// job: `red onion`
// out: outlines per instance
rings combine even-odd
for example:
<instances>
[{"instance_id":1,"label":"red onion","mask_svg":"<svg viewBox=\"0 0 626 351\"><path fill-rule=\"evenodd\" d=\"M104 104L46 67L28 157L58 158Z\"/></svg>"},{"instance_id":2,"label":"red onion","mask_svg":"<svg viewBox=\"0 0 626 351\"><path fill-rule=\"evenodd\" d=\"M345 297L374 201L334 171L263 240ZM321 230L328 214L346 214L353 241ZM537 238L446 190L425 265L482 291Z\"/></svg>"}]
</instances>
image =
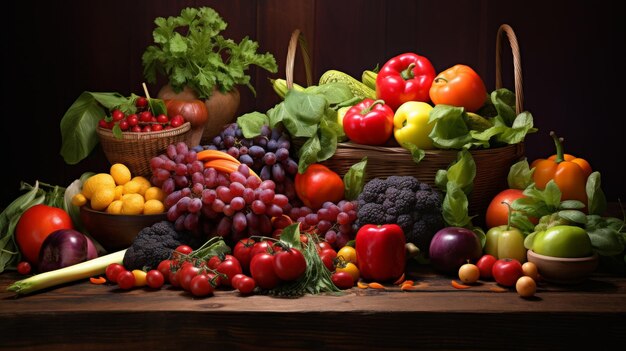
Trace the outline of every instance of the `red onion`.
<instances>
[{"instance_id":1,"label":"red onion","mask_svg":"<svg viewBox=\"0 0 626 351\"><path fill-rule=\"evenodd\" d=\"M88 254L88 239L84 234L72 229L59 229L48 235L42 244L39 254L39 264L38 271L41 273L58 269L73 265L87 260Z\"/></svg>"}]
</instances>

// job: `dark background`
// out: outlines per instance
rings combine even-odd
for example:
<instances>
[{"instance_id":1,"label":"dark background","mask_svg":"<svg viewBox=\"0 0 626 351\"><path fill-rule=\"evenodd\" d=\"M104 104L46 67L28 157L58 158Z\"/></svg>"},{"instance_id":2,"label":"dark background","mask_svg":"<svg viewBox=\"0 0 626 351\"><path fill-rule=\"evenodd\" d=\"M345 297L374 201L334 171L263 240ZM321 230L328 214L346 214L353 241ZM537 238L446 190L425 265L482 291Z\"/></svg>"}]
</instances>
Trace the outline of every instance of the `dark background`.
<instances>
[{"instance_id":1,"label":"dark background","mask_svg":"<svg viewBox=\"0 0 626 351\"><path fill-rule=\"evenodd\" d=\"M330 0L116 1L14 1L6 3L2 12L3 91L5 98L1 140L3 179L0 207L4 207L20 194L20 180L33 184L35 180L66 186L85 171L107 171L109 166L99 145L88 158L76 165L66 165L59 154L61 142L59 124L64 113L82 91L133 93L141 94L142 73L141 54L151 43L155 17L177 15L186 6L211 6L230 24L223 34L237 41L247 35L259 42L262 52L269 51L276 57L279 67L277 75L254 69L250 70L257 93L256 97L245 87L241 87L240 114L252 111L265 111L279 101L266 78L285 77L285 59L290 33L298 27L306 36L312 57L314 83L327 69L338 69L359 78L363 69L370 69L400 52L411 51L429 58L438 72L458 63L469 64L482 76L489 90L494 90L495 70L495 40L498 27L504 23L511 24L520 43L524 85L524 109L532 113L539 132L526 138L526 152L529 160L554 154L553 144L548 134L551 129L566 138L566 151L589 160L593 168L601 172L604 190L609 200L624 198L626 190L620 170L624 160L624 89L625 74L623 57L619 54L625 43L625 15L616 1L500 1L494 0L386 1ZM504 87L514 90L512 60L509 47L504 47ZM302 61L296 57L296 82L305 84ZM155 94L161 86L148 86Z\"/></svg>"}]
</instances>

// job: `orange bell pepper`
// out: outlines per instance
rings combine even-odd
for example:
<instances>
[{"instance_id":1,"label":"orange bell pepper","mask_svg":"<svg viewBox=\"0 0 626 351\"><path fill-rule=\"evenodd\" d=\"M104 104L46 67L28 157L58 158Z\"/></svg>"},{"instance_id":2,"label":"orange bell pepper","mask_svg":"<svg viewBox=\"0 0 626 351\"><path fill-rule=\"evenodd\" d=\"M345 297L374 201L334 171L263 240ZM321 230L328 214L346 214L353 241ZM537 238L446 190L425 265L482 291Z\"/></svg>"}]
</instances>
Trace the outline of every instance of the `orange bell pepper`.
<instances>
[{"instance_id":1,"label":"orange bell pepper","mask_svg":"<svg viewBox=\"0 0 626 351\"><path fill-rule=\"evenodd\" d=\"M558 138L554 132L550 132L550 135L554 140L556 148L556 154L546 159L537 159L531 163L531 167L535 168L533 175L533 179L538 189L544 189L547 183L553 179L556 184L559 188L562 194L561 200L578 200L587 205L586 183L587 179L592 172L592 168L588 162L582 158L578 158L570 154L564 154L562 143L564 138Z\"/></svg>"}]
</instances>

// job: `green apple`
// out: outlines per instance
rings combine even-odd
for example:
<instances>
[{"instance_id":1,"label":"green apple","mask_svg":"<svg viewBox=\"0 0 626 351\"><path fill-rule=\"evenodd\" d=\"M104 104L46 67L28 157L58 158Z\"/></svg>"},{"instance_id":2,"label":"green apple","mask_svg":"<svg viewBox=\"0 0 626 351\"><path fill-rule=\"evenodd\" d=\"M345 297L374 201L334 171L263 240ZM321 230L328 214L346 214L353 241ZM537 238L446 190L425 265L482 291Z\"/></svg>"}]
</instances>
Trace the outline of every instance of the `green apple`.
<instances>
[{"instance_id":1,"label":"green apple","mask_svg":"<svg viewBox=\"0 0 626 351\"><path fill-rule=\"evenodd\" d=\"M576 226L564 225L559 225L546 229L548 230L533 233L529 235L526 246L532 249L535 253L548 256L567 258L575 258L591 256L593 253L591 241L585 229Z\"/></svg>"},{"instance_id":2,"label":"green apple","mask_svg":"<svg viewBox=\"0 0 626 351\"><path fill-rule=\"evenodd\" d=\"M484 249L484 253L492 255L498 259L511 258L515 259L522 263L526 262L526 249L524 245L524 235L519 229L505 225L501 225L489 229L486 234L486 240Z\"/></svg>"}]
</instances>

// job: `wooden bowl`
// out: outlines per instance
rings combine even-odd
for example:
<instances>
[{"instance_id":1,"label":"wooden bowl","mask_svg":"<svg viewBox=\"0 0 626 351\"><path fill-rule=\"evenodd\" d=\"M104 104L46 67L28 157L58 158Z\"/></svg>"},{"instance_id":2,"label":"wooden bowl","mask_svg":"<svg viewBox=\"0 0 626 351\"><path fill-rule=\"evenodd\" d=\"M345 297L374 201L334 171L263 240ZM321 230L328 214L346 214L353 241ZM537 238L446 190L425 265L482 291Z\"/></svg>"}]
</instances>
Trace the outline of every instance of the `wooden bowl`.
<instances>
[{"instance_id":1,"label":"wooden bowl","mask_svg":"<svg viewBox=\"0 0 626 351\"><path fill-rule=\"evenodd\" d=\"M590 274L594 272L598 265L598 255L595 253L591 256L579 258L566 258L547 256L538 254L531 250L527 250L527 260L536 264L539 273L545 281L560 284L577 284L582 282L588 278Z\"/></svg>"},{"instance_id":2,"label":"wooden bowl","mask_svg":"<svg viewBox=\"0 0 626 351\"><path fill-rule=\"evenodd\" d=\"M156 223L167 219L167 213L147 215L128 215L112 214L91 209L88 205L80 206L80 217L85 228L93 238L101 244L108 252L112 252L128 248L133 242L138 233L144 228Z\"/></svg>"}]
</instances>

